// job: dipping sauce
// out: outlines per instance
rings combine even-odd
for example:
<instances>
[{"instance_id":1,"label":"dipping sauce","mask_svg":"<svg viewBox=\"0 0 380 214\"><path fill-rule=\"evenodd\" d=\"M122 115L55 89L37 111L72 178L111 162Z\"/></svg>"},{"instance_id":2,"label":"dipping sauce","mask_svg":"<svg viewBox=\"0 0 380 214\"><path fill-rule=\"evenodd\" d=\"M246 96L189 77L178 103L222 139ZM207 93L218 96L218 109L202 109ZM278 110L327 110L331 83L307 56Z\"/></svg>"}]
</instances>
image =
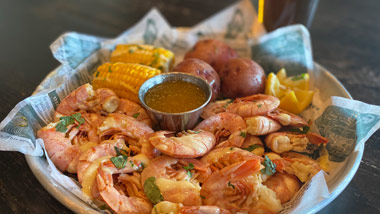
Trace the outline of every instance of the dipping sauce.
<instances>
[{"instance_id":1,"label":"dipping sauce","mask_svg":"<svg viewBox=\"0 0 380 214\"><path fill-rule=\"evenodd\" d=\"M206 100L206 94L201 88L194 84L189 82L181 81L169 81L155 86L148 90L144 98L145 104L154 109L162 112L173 113L179 113L189 111L197 108L201 106Z\"/></svg>"}]
</instances>

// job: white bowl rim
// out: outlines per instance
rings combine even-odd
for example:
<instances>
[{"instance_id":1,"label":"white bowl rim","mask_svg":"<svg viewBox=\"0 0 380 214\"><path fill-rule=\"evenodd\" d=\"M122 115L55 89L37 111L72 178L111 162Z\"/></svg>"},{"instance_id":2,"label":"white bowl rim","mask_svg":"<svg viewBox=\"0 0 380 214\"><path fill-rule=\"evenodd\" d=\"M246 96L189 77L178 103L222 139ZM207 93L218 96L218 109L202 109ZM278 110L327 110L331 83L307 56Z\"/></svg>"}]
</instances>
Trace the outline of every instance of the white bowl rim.
<instances>
[{"instance_id":1,"label":"white bowl rim","mask_svg":"<svg viewBox=\"0 0 380 214\"><path fill-rule=\"evenodd\" d=\"M46 160L43 156L41 157L25 155L27 163L35 176L46 190L62 204L75 213L80 213L99 214L99 212L77 197L71 192L56 182L48 173ZM305 213L315 213L321 210L335 199L348 185L354 176L358 169L364 152L364 144L355 149L348 159L347 158L346 166L341 175L346 175L340 180L342 180L336 188L330 189L330 193L329 197L321 201L320 203L306 211ZM352 99L351 95L337 78L322 66L315 62L314 61L315 70L322 72L331 80L336 84L342 97Z\"/></svg>"}]
</instances>

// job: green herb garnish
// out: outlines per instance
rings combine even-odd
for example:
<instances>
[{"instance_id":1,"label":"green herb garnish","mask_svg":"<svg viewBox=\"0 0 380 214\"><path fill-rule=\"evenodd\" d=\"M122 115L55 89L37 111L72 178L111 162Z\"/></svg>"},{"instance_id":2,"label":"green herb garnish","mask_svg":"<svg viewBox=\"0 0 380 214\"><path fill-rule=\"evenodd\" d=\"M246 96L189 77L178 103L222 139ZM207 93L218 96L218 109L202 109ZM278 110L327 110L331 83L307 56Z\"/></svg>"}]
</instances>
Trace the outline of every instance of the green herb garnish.
<instances>
[{"instance_id":1,"label":"green herb garnish","mask_svg":"<svg viewBox=\"0 0 380 214\"><path fill-rule=\"evenodd\" d=\"M268 175L273 175L276 171L276 164L275 164L270 160L268 156L265 156L264 162L264 166L265 168L261 170L261 173Z\"/></svg>"},{"instance_id":2,"label":"green herb garnish","mask_svg":"<svg viewBox=\"0 0 380 214\"><path fill-rule=\"evenodd\" d=\"M228 185L228 187L232 187L231 188L235 189L235 187L229 180Z\"/></svg>"},{"instance_id":3,"label":"green herb garnish","mask_svg":"<svg viewBox=\"0 0 380 214\"><path fill-rule=\"evenodd\" d=\"M121 169L125 167L127 162L127 157L125 156L121 156L123 155L119 156L113 157L110 159L116 168Z\"/></svg>"},{"instance_id":4,"label":"green herb garnish","mask_svg":"<svg viewBox=\"0 0 380 214\"><path fill-rule=\"evenodd\" d=\"M141 170L144 170L146 166L145 165L142 161L140 165L141 166Z\"/></svg>"},{"instance_id":5,"label":"green herb garnish","mask_svg":"<svg viewBox=\"0 0 380 214\"><path fill-rule=\"evenodd\" d=\"M136 113L132 115L133 118L137 118L140 114L141 113Z\"/></svg>"},{"instance_id":6,"label":"green herb garnish","mask_svg":"<svg viewBox=\"0 0 380 214\"><path fill-rule=\"evenodd\" d=\"M156 204L164 200L164 199L161 193L159 188L158 187L155 183L156 178L154 177L149 177L149 178L145 180L144 185L144 192L145 194L148 198L153 204Z\"/></svg>"},{"instance_id":7,"label":"green herb garnish","mask_svg":"<svg viewBox=\"0 0 380 214\"><path fill-rule=\"evenodd\" d=\"M124 156L128 157L128 152L126 150L118 148L119 147L114 146L114 148L116 152L117 156Z\"/></svg>"},{"instance_id":8,"label":"green herb garnish","mask_svg":"<svg viewBox=\"0 0 380 214\"><path fill-rule=\"evenodd\" d=\"M127 51L131 54L135 52L134 51L133 49L129 49L129 51Z\"/></svg>"},{"instance_id":9,"label":"green herb garnish","mask_svg":"<svg viewBox=\"0 0 380 214\"><path fill-rule=\"evenodd\" d=\"M119 149L119 148L115 146L114 148L116 152L117 156L110 159L112 163L113 163L116 168L120 169L125 167L127 163L128 155L127 151L123 149Z\"/></svg>"},{"instance_id":10,"label":"green herb garnish","mask_svg":"<svg viewBox=\"0 0 380 214\"><path fill-rule=\"evenodd\" d=\"M258 104L257 107L260 108L262 107L262 104Z\"/></svg>"},{"instance_id":11,"label":"green herb garnish","mask_svg":"<svg viewBox=\"0 0 380 214\"><path fill-rule=\"evenodd\" d=\"M244 138L246 138L246 132L241 132L240 135L241 136Z\"/></svg>"},{"instance_id":12,"label":"green herb garnish","mask_svg":"<svg viewBox=\"0 0 380 214\"><path fill-rule=\"evenodd\" d=\"M293 128L288 130L291 132L299 133L301 134L305 134L309 132L310 128L309 126L304 126L300 128Z\"/></svg>"},{"instance_id":13,"label":"green herb garnish","mask_svg":"<svg viewBox=\"0 0 380 214\"><path fill-rule=\"evenodd\" d=\"M67 131L67 126L71 125L75 123L75 121L77 121L79 125L78 125L77 129L78 128L85 122L84 118L81 117L81 113L76 113L70 116L66 116L60 117L60 121L59 122L56 126L55 128L57 132L58 131L64 133Z\"/></svg>"},{"instance_id":14,"label":"green herb garnish","mask_svg":"<svg viewBox=\"0 0 380 214\"><path fill-rule=\"evenodd\" d=\"M189 170L195 169L194 168L194 167L193 163L189 163L189 165L187 166L183 166L184 169L188 171Z\"/></svg>"},{"instance_id":15,"label":"green herb garnish","mask_svg":"<svg viewBox=\"0 0 380 214\"><path fill-rule=\"evenodd\" d=\"M95 75L95 77L98 77L100 73L98 70Z\"/></svg>"},{"instance_id":16,"label":"green herb garnish","mask_svg":"<svg viewBox=\"0 0 380 214\"><path fill-rule=\"evenodd\" d=\"M257 148L262 147L257 144L252 144L254 145L250 145L250 146L246 148L241 148L244 150L251 152Z\"/></svg>"},{"instance_id":17,"label":"green herb garnish","mask_svg":"<svg viewBox=\"0 0 380 214\"><path fill-rule=\"evenodd\" d=\"M81 115L81 113L76 113L71 116L79 123L78 129L79 127L79 126L83 124L85 121L85 120Z\"/></svg>"},{"instance_id":18,"label":"green herb garnish","mask_svg":"<svg viewBox=\"0 0 380 214\"><path fill-rule=\"evenodd\" d=\"M192 174L190 170L194 169L194 167L193 163L189 163L189 165L187 166L183 166L183 167L187 172L188 177L190 177L191 179L192 175Z\"/></svg>"},{"instance_id":19,"label":"green herb garnish","mask_svg":"<svg viewBox=\"0 0 380 214\"><path fill-rule=\"evenodd\" d=\"M291 80L295 81L305 79L305 77L306 73L301 73L303 74L297 75L293 77L292 78Z\"/></svg>"}]
</instances>

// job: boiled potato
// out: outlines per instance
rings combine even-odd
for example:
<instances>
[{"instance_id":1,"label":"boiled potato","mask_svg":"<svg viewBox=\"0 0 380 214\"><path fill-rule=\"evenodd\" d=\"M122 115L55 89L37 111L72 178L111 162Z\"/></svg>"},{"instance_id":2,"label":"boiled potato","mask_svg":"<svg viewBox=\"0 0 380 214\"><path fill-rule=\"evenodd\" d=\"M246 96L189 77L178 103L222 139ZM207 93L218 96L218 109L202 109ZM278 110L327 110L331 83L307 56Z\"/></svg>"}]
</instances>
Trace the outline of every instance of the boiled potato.
<instances>
[{"instance_id":1,"label":"boiled potato","mask_svg":"<svg viewBox=\"0 0 380 214\"><path fill-rule=\"evenodd\" d=\"M224 97L230 98L235 99L233 98L248 96L254 94L263 93L265 88L266 76L261 66L256 63L252 60L248 58L234 58L227 61L221 69L219 73L221 80L221 90Z\"/></svg>"},{"instance_id":2,"label":"boiled potato","mask_svg":"<svg viewBox=\"0 0 380 214\"><path fill-rule=\"evenodd\" d=\"M213 101L217 98L220 90L220 78L218 74L210 65L203 61L198 59L192 58L188 58L183 61L176 66L173 70L173 71L178 72L182 72L192 74L200 77L207 81L210 84L212 91L211 103Z\"/></svg>"},{"instance_id":3,"label":"boiled potato","mask_svg":"<svg viewBox=\"0 0 380 214\"><path fill-rule=\"evenodd\" d=\"M219 73L220 70L223 64L229 60L229 59L237 57L237 54L233 49L223 42L218 40L208 39L206 40L202 40L197 42L193 48L193 49L186 53L185 58L185 59L190 58L196 58L204 61L210 65L215 69L215 71Z\"/></svg>"}]
</instances>

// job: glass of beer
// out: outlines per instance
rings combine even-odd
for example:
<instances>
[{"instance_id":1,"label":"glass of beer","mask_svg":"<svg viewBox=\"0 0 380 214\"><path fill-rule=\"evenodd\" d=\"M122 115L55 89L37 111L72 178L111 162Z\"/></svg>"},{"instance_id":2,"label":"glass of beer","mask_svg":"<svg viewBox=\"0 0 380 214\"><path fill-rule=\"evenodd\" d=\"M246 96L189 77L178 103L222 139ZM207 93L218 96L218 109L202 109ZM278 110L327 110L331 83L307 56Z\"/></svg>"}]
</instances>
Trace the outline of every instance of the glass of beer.
<instances>
[{"instance_id":1,"label":"glass of beer","mask_svg":"<svg viewBox=\"0 0 380 214\"><path fill-rule=\"evenodd\" d=\"M263 23L265 27L268 32L272 31L280 27L297 23L305 25L308 28L310 28L314 15L318 5L318 0L258 0L258 18L259 22Z\"/></svg>"}]
</instances>

